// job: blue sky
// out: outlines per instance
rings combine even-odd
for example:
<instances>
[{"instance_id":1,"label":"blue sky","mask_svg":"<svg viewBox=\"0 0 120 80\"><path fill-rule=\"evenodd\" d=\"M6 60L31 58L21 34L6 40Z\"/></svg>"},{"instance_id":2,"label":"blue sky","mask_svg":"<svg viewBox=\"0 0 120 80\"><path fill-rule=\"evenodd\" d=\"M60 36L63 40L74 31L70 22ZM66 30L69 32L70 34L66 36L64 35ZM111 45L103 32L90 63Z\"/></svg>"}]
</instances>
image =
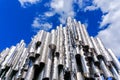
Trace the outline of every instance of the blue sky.
<instances>
[{"instance_id":1,"label":"blue sky","mask_svg":"<svg viewBox=\"0 0 120 80\"><path fill-rule=\"evenodd\" d=\"M107 48L111 48L115 53L117 57L120 57L120 47L119 49L120 41L120 33L119 29L120 19L120 11L119 7L120 5L120 1L118 0L73 0L63 0L11 0L13 1L7 0L0 0L0 45L0 50L1 52L4 48L9 47L12 45L14 45L19 42L20 42L21 39L24 39L27 44L30 42L32 36L35 35L38 30L43 29L47 31L49 31L52 29L56 28L57 25L60 25L60 23L64 25L67 17L69 17L69 16L78 20L85 24L90 35L90 36L99 37L101 38Z\"/></svg>"}]
</instances>

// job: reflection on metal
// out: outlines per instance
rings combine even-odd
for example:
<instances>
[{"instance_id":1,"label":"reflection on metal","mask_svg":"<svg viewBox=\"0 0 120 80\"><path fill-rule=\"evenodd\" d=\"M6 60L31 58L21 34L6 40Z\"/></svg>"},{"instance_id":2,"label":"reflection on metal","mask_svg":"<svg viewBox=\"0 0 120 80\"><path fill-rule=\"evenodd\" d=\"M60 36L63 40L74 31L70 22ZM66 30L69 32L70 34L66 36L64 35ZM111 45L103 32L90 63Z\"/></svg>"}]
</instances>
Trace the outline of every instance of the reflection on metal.
<instances>
[{"instance_id":1,"label":"reflection on metal","mask_svg":"<svg viewBox=\"0 0 120 80\"><path fill-rule=\"evenodd\" d=\"M32 40L28 46L26 48L26 45L23 40L15 46L11 46L10 48L7 48L1 52L0 57L0 80L102 80L111 79L120 80L120 64L118 60L114 54L111 49L106 49L103 44L101 40L97 38L90 37L88 33L84 24L81 24L81 22L76 20L69 17L67 20L66 26L62 28L62 24L55 29L50 32L45 32L44 30L40 30L32 39Z\"/></svg>"}]
</instances>

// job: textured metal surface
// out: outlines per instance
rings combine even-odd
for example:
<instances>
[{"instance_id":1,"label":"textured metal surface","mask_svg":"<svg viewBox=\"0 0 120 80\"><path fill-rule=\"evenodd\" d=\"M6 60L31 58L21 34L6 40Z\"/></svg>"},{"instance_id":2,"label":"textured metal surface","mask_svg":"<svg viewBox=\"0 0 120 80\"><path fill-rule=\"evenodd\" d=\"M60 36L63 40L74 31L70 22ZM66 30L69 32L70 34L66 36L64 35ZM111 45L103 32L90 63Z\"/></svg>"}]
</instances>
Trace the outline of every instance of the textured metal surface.
<instances>
[{"instance_id":1,"label":"textured metal surface","mask_svg":"<svg viewBox=\"0 0 120 80\"><path fill-rule=\"evenodd\" d=\"M0 57L0 80L104 80L109 79L120 80L120 64L118 60L114 54L111 49L106 49L104 45L100 39L98 38L90 37L88 33L84 24L81 24L81 22L76 20L69 17L67 20L66 24L63 28L62 24L55 29L50 32L47 32L43 30L40 30L32 39L28 46L24 43L24 40L23 40L15 46L11 46L10 48L7 48L1 52Z\"/></svg>"}]
</instances>

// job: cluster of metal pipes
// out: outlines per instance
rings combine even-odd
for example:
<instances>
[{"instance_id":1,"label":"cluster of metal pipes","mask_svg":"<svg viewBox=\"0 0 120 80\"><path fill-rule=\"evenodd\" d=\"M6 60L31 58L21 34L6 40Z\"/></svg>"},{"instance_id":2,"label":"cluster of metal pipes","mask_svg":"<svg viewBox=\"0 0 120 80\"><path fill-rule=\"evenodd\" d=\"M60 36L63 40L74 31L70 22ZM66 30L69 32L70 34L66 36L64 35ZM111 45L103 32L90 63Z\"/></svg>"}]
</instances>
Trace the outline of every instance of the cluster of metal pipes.
<instances>
[{"instance_id":1,"label":"cluster of metal pipes","mask_svg":"<svg viewBox=\"0 0 120 80\"><path fill-rule=\"evenodd\" d=\"M111 80L111 79L116 80L120 80L120 64L118 60L114 54L111 50L112 49L106 49L103 44L101 40L98 38L89 37L87 30L86 32L86 27L78 21L69 17L67 20L67 23L65 27L62 27L62 25L56 27L58 28L51 30L51 32L46 32L42 30L41 30L33 37L31 42L30 43L27 47L23 40L15 46L13 46L2 51L0 55L0 80L108 80L106 79Z\"/></svg>"}]
</instances>

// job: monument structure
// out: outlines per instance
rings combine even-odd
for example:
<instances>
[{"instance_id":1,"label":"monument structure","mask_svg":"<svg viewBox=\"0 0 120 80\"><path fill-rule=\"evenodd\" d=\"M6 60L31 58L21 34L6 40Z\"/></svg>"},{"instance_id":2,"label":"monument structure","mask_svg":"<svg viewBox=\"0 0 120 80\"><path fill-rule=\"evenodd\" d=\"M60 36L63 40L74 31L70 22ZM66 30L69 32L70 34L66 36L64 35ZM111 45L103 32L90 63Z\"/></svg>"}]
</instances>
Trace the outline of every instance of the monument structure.
<instances>
[{"instance_id":1,"label":"monument structure","mask_svg":"<svg viewBox=\"0 0 120 80\"><path fill-rule=\"evenodd\" d=\"M120 64L118 60L114 54L111 49L108 49L104 46L102 41L97 37L90 37L88 33L84 24L81 24L81 22L76 20L69 17L66 22L66 25L63 27L60 23L60 26L57 26L56 29L51 30L51 32L47 32L43 30L41 30L34 36L29 44L30 45L26 45L23 40L15 46L12 46L3 50L0 55L0 80L105 80L109 80L113 79L116 80L120 80Z\"/></svg>"}]
</instances>

